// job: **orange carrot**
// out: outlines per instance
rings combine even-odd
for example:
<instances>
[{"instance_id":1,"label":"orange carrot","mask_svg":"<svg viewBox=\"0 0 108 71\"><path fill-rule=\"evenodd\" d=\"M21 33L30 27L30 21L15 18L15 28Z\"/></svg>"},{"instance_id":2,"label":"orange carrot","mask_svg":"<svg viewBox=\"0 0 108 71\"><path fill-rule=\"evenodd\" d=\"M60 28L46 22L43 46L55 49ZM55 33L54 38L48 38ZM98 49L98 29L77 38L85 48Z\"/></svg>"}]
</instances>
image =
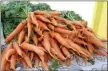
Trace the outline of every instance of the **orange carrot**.
<instances>
[{"instance_id":1,"label":"orange carrot","mask_svg":"<svg viewBox=\"0 0 108 71\"><path fill-rule=\"evenodd\" d=\"M24 39L26 43L27 41L29 43L30 42L27 36L26 35Z\"/></svg>"},{"instance_id":2,"label":"orange carrot","mask_svg":"<svg viewBox=\"0 0 108 71\"><path fill-rule=\"evenodd\" d=\"M31 18L28 18L27 22L28 34L28 40L30 38L32 31L32 27Z\"/></svg>"},{"instance_id":3,"label":"orange carrot","mask_svg":"<svg viewBox=\"0 0 108 71\"><path fill-rule=\"evenodd\" d=\"M57 44L55 40L51 38L50 37L50 41L52 48L54 48L55 49L57 53L57 57L61 60L65 60L67 58L65 58L60 50L60 49Z\"/></svg>"},{"instance_id":4,"label":"orange carrot","mask_svg":"<svg viewBox=\"0 0 108 71\"><path fill-rule=\"evenodd\" d=\"M24 30L22 30L19 35L18 40L18 44L20 45L24 39L25 35L25 34Z\"/></svg>"},{"instance_id":5,"label":"orange carrot","mask_svg":"<svg viewBox=\"0 0 108 71\"><path fill-rule=\"evenodd\" d=\"M37 56L39 55L35 55L35 62L36 68L39 68L40 60L41 59Z\"/></svg>"},{"instance_id":6,"label":"orange carrot","mask_svg":"<svg viewBox=\"0 0 108 71\"><path fill-rule=\"evenodd\" d=\"M71 34L73 32L69 30L67 30L62 28L56 27L54 30L59 33L67 34Z\"/></svg>"},{"instance_id":7,"label":"orange carrot","mask_svg":"<svg viewBox=\"0 0 108 71\"><path fill-rule=\"evenodd\" d=\"M22 52L20 47L19 46L17 42L14 42L13 45L14 48L19 55L22 56Z\"/></svg>"},{"instance_id":8,"label":"orange carrot","mask_svg":"<svg viewBox=\"0 0 108 71\"><path fill-rule=\"evenodd\" d=\"M54 15L52 16L56 15L60 15L62 13L59 11L54 11L56 12L50 11L49 10L49 14Z\"/></svg>"},{"instance_id":9,"label":"orange carrot","mask_svg":"<svg viewBox=\"0 0 108 71\"><path fill-rule=\"evenodd\" d=\"M42 21L47 23L51 23L48 19L41 15L36 15L37 19L41 20Z\"/></svg>"},{"instance_id":10,"label":"orange carrot","mask_svg":"<svg viewBox=\"0 0 108 71\"><path fill-rule=\"evenodd\" d=\"M54 30L54 26L52 24L48 24L48 28L52 30Z\"/></svg>"},{"instance_id":11,"label":"orange carrot","mask_svg":"<svg viewBox=\"0 0 108 71\"><path fill-rule=\"evenodd\" d=\"M23 56L23 58L26 63L27 63L28 67L32 68L32 63L28 55L23 51L22 50Z\"/></svg>"},{"instance_id":12,"label":"orange carrot","mask_svg":"<svg viewBox=\"0 0 108 71\"><path fill-rule=\"evenodd\" d=\"M71 58L71 55L66 47L61 47L62 51L66 57L67 58Z\"/></svg>"},{"instance_id":13,"label":"orange carrot","mask_svg":"<svg viewBox=\"0 0 108 71\"><path fill-rule=\"evenodd\" d=\"M32 62L34 56L34 52L30 52L30 58Z\"/></svg>"},{"instance_id":14,"label":"orange carrot","mask_svg":"<svg viewBox=\"0 0 108 71\"><path fill-rule=\"evenodd\" d=\"M66 26L66 25L61 24L57 24L57 27L65 29L67 29Z\"/></svg>"},{"instance_id":15,"label":"orange carrot","mask_svg":"<svg viewBox=\"0 0 108 71\"><path fill-rule=\"evenodd\" d=\"M19 24L14 31L7 36L5 40L6 43L10 42L15 36L23 30L26 24L26 20L25 20L20 23Z\"/></svg>"},{"instance_id":16,"label":"orange carrot","mask_svg":"<svg viewBox=\"0 0 108 71\"><path fill-rule=\"evenodd\" d=\"M36 46L25 42L21 44L21 47L24 49L26 49L30 51L34 51L37 55L38 54L43 63L44 63L44 56L43 58L44 54L44 51L41 50Z\"/></svg>"},{"instance_id":17,"label":"orange carrot","mask_svg":"<svg viewBox=\"0 0 108 71\"><path fill-rule=\"evenodd\" d=\"M86 45L88 44L84 41L78 38L76 38L72 40L74 41L74 42L78 44L81 44Z\"/></svg>"},{"instance_id":18,"label":"orange carrot","mask_svg":"<svg viewBox=\"0 0 108 71\"><path fill-rule=\"evenodd\" d=\"M5 57L6 55L6 60L8 61L10 56L16 53L16 50L14 49L9 49L6 53Z\"/></svg>"},{"instance_id":19,"label":"orange carrot","mask_svg":"<svg viewBox=\"0 0 108 71\"><path fill-rule=\"evenodd\" d=\"M6 60L6 56L3 56L1 62L1 71L5 71L7 62L9 61Z\"/></svg>"},{"instance_id":20,"label":"orange carrot","mask_svg":"<svg viewBox=\"0 0 108 71\"><path fill-rule=\"evenodd\" d=\"M38 43L37 35L33 34L35 35L32 35L32 39L35 45L39 44Z\"/></svg>"},{"instance_id":21,"label":"orange carrot","mask_svg":"<svg viewBox=\"0 0 108 71\"><path fill-rule=\"evenodd\" d=\"M14 70L15 71L16 64L17 58L17 54L13 54L11 57L10 62L10 68Z\"/></svg>"},{"instance_id":22,"label":"orange carrot","mask_svg":"<svg viewBox=\"0 0 108 71\"><path fill-rule=\"evenodd\" d=\"M40 43L43 39L43 36L42 36L38 38L38 40Z\"/></svg>"},{"instance_id":23,"label":"orange carrot","mask_svg":"<svg viewBox=\"0 0 108 71\"><path fill-rule=\"evenodd\" d=\"M27 64L23 58L21 58L21 62L23 66L23 68L27 68Z\"/></svg>"},{"instance_id":24,"label":"orange carrot","mask_svg":"<svg viewBox=\"0 0 108 71\"><path fill-rule=\"evenodd\" d=\"M42 15L46 14L46 11L43 11L37 10L33 12L37 15Z\"/></svg>"},{"instance_id":25,"label":"orange carrot","mask_svg":"<svg viewBox=\"0 0 108 71\"><path fill-rule=\"evenodd\" d=\"M46 61L45 63L42 63L42 67L43 67L45 71L49 71L48 65Z\"/></svg>"},{"instance_id":26,"label":"orange carrot","mask_svg":"<svg viewBox=\"0 0 108 71\"><path fill-rule=\"evenodd\" d=\"M43 36L42 31L36 27L35 26L34 30L39 36Z\"/></svg>"},{"instance_id":27,"label":"orange carrot","mask_svg":"<svg viewBox=\"0 0 108 71\"><path fill-rule=\"evenodd\" d=\"M58 54L54 48L51 48L51 52L55 55L57 55Z\"/></svg>"},{"instance_id":28,"label":"orange carrot","mask_svg":"<svg viewBox=\"0 0 108 71\"><path fill-rule=\"evenodd\" d=\"M49 30L46 24L43 22L39 20L38 19L39 27L44 30Z\"/></svg>"},{"instance_id":29,"label":"orange carrot","mask_svg":"<svg viewBox=\"0 0 108 71\"><path fill-rule=\"evenodd\" d=\"M69 66L71 65L71 58L67 58L66 61L66 65Z\"/></svg>"},{"instance_id":30,"label":"orange carrot","mask_svg":"<svg viewBox=\"0 0 108 71\"><path fill-rule=\"evenodd\" d=\"M36 25L37 28L39 25L37 21L37 17L35 16L34 12L30 12L30 17L32 21L31 22Z\"/></svg>"},{"instance_id":31,"label":"orange carrot","mask_svg":"<svg viewBox=\"0 0 108 71\"><path fill-rule=\"evenodd\" d=\"M10 69L10 62L7 62L5 71L9 71Z\"/></svg>"},{"instance_id":32,"label":"orange carrot","mask_svg":"<svg viewBox=\"0 0 108 71\"><path fill-rule=\"evenodd\" d=\"M57 22L54 18L50 18L52 23L51 24L55 26L57 26L58 23Z\"/></svg>"},{"instance_id":33,"label":"orange carrot","mask_svg":"<svg viewBox=\"0 0 108 71\"><path fill-rule=\"evenodd\" d=\"M40 47L38 48L45 52L48 52L43 48L45 47L41 47L43 46L39 43L37 46Z\"/></svg>"}]
</instances>

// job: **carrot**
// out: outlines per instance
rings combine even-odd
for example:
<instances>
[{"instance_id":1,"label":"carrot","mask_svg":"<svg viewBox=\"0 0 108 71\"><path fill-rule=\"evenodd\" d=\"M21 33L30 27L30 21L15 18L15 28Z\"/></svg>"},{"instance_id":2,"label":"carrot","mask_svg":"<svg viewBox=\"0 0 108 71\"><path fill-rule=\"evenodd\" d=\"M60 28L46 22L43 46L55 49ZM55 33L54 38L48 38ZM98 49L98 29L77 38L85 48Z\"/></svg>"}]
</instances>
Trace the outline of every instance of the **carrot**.
<instances>
[{"instance_id":1,"label":"carrot","mask_svg":"<svg viewBox=\"0 0 108 71\"><path fill-rule=\"evenodd\" d=\"M14 42L13 45L14 48L19 55L22 56L22 52L20 47L19 46L17 42Z\"/></svg>"},{"instance_id":2,"label":"carrot","mask_svg":"<svg viewBox=\"0 0 108 71\"><path fill-rule=\"evenodd\" d=\"M68 48L70 48L70 44L69 46L68 44L65 40L63 37L62 39L62 37L59 33L53 32L52 32L49 34L59 42L59 43Z\"/></svg>"},{"instance_id":3,"label":"carrot","mask_svg":"<svg viewBox=\"0 0 108 71\"><path fill-rule=\"evenodd\" d=\"M24 39L25 35L25 33L23 29L19 34L18 41L19 46L20 45Z\"/></svg>"},{"instance_id":4,"label":"carrot","mask_svg":"<svg viewBox=\"0 0 108 71\"><path fill-rule=\"evenodd\" d=\"M51 52L55 55L57 55L57 53L55 49L53 48L51 48Z\"/></svg>"},{"instance_id":5,"label":"carrot","mask_svg":"<svg viewBox=\"0 0 108 71\"><path fill-rule=\"evenodd\" d=\"M36 25L37 28L39 25L37 21L37 17L35 16L34 12L30 12L30 17L32 21L31 22Z\"/></svg>"},{"instance_id":6,"label":"carrot","mask_svg":"<svg viewBox=\"0 0 108 71\"><path fill-rule=\"evenodd\" d=\"M61 24L57 24L57 27L61 28L66 29L66 25Z\"/></svg>"},{"instance_id":7,"label":"carrot","mask_svg":"<svg viewBox=\"0 0 108 71\"><path fill-rule=\"evenodd\" d=\"M78 26L84 27L82 23L80 22L82 21L71 21L71 24Z\"/></svg>"},{"instance_id":8,"label":"carrot","mask_svg":"<svg viewBox=\"0 0 108 71\"><path fill-rule=\"evenodd\" d=\"M36 33L40 36L43 36L42 31L36 27L34 28L33 28Z\"/></svg>"},{"instance_id":9,"label":"carrot","mask_svg":"<svg viewBox=\"0 0 108 71\"><path fill-rule=\"evenodd\" d=\"M5 57L6 55L6 60L8 61L10 56L16 53L16 50L14 49L9 49L6 53Z\"/></svg>"},{"instance_id":10,"label":"carrot","mask_svg":"<svg viewBox=\"0 0 108 71\"><path fill-rule=\"evenodd\" d=\"M54 11L56 12L50 11L49 10L49 14L54 15L52 16L56 15L60 15L62 13L59 11Z\"/></svg>"},{"instance_id":11,"label":"carrot","mask_svg":"<svg viewBox=\"0 0 108 71\"><path fill-rule=\"evenodd\" d=\"M41 15L36 15L37 19L41 20L42 21L47 23L51 23L48 19Z\"/></svg>"},{"instance_id":12,"label":"carrot","mask_svg":"<svg viewBox=\"0 0 108 71\"><path fill-rule=\"evenodd\" d=\"M43 67L45 71L49 71L48 65L46 61L45 63L42 63L42 67Z\"/></svg>"},{"instance_id":13,"label":"carrot","mask_svg":"<svg viewBox=\"0 0 108 71\"><path fill-rule=\"evenodd\" d=\"M15 71L16 64L17 58L17 54L13 54L11 57L10 62L10 68L14 70Z\"/></svg>"},{"instance_id":14,"label":"carrot","mask_svg":"<svg viewBox=\"0 0 108 71\"><path fill-rule=\"evenodd\" d=\"M32 63L28 55L23 51L22 52L24 61L27 63L28 67L32 68Z\"/></svg>"},{"instance_id":15,"label":"carrot","mask_svg":"<svg viewBox=\"0 0 108 71\"><path fill-rule=\"evenodd\" d=\"M93 44L88 43L87 48L90 53L93 54L93 49L94 49L92 45Z\"/></svg>"},{"instance_id":16,"label":"carrot","mask_svg":"<svg viewBox=\"0 0 108 71\"><path fill-rule=\"evenodd\" d=\"M37 10L33 12L37 15L42 15L46 14L46 11Z\"/></svg>"},{"instance_id":17,"label":"carrot","mask_svg":"<svg viewBox=\"0 0 108 71\"><path fill-rule=\"evenodd\" d=\"M35 45L39 44L38 43L37 35L33 34L35 35L32 35L32 39Z\"/></svg>"},{"instance_id":18,"label":"carrot","mask_svg":"<svg viewBox=\"0 0 108 71\"><path fill-rule=\"evenodd\" d=\"M42 36L38 38L38 40L40 43L43 39L43 36Z\"/></svg>"},{"instance_id":19,"label":"carrot","mask_svg":"<svg viewBox=\"0 0 108 71\"><path fill-rule=\"evenodd\" d=\"M81 44L86 45L88 44L84 41L78 38L76 38L72 40L74 41L74 42L78 44Z\"/></svg>"},{"instance_id":20,"label":"carrot","mask_svg":"<svg viewBox=\"0 0 108 71\"><path fill-rule=\"evenodd\" d=\"M53 31L54 30L54 26L51 24L46 25L49 26L47 27Z\"/></svg>"},{"instance_id":21,"label":"carrot","mask_svg":"<svg viewBox=\"0 0 108 71\"><path fill-rule=\"evenodd\" d=\"M99 54L97 55L107 56L108 55L107 52L106 52L102 50L100 50L94 49L94 53Z\"/></svg>"},{"instance_id":22,"label":"carrot","mask_svg":"<svg viewBox=\"0 0 108 71\"><path fill-rule=\"evenodd\" d=\"M37 54L38 54L43 63L44 63L44 56L43 58L44 54L44 51L41 50L36 46L25 42L21 44L21 47L24 49L31 51L33 51Z\"/></svg>"},{"instance_id":23,"label":"carrot","mask_svg":"<svg viewBox=\"0 0 108 71\"><path fill-rule=\"evenodd\" d=\"M53 30L55 30L55 32L66 34L71 34L72 32L72 31L61 28L57 27Z\"/></svg>"},{"instance_id":24,"label":"carrot","mask_svg":"<svg viewBox=\"0 0 108 71\"><path fill-rule=\"evenodd\" d=\"M34 52L30 52L30 56L31 62L33 60L34 56Z\"/></svg>"},{"instance_id":25,"label":"carrot","mask_svg":"<svg viewBox=\"0 0 108 71\"><path fill-rule=\"evenodd\" d=\"M39 68L40 60L38 56L39 55L35 55L35 62L36 68Z\"/></svg>"},{"instance_id":26,"label":"carrot","mask_svg":"<svg viewBox=\"0 0 108 71\"><path fill-rule=\"evenodd\" d=\"M6 55L2 57L1 64L1 71L5 71L7 62L8 62L6 59Z\"/></svg>"},{"instance_id":27,"label":"carrot","mask_svg":"<svg viewBox=\"0 0 108 71\"><path fill-rule=\"evenodd\" d=\"M29 43L30 42L27 36L26 35L24 39L26 43L27 41Z\"/></svg>"},{"instance_id":28,"label":"carrot","mask_svg":"<svg viewBox=\"0 0 108 71\"><path fill-rule=\"evenodd\" d=\"M45 52L48 52L43 48L45 47L41 47L43 46L39 43L37 46L40 47L38 48Z\"/></svg>"},{"instance_id":29,"label":"carrot","mask_svg":"<svg viewBox=\"0 0 108 71\"><path fill-rule=\"evenodd\" d=\"M51 24L55 26L57 26L58 23L57 22L54 18L50 18L52 23Z\"/></svg>"},{"instance_id":30,"label":"carrot","mask_svg":"<svg viewBox=\"0 0 108 71\"><path fill-rule=\"evenodd\" d=\"M60 49L57 44L55 40L51 38L50 37L50 41L52 48L54 48L57 53L57 57L61 60L65 60L67 58L65 58L60 50Z\"/></svg>"},{"instance_id":31,"label":"carrot","mask_svg":"<svg viewBox=\"0 0 108 71\"><path fill-rule=\"evenodd\" d=\"M38 19L39 27L44 30L48 30L49 32L49 30L46 24L43 22L39 20Z\"/></svg>"},{"instance_id":32,"label":"carrot","mask_svg":"<svg viewBox=\"0 0 108 71\"><path fill-rule=\"evenodd\" d=\"M54 16L55 19L61 22L63 22L68 25L71 25L69 21L63 18L58 16Z\"/></svg>"},{"instance_id":33,"label":"carrot","mask_svg":"<svg viewBox=\"0 0 108 71\"><path fill-rule=\"evenodd\" d=\"M6 37L5 42L7 43L11 41L15 36L23 30L26 24L26 20L25 20L20 23L18 25L15 30Z\"/></svg>"},{"instance_id":34,"label":"carrot","mask_svg":"<svg viewBox=\"0 0 108 71\"><path fill-rule=\"evenodd\" d=\"M23 68L27 68L27 64L23 58L21 58L21 62L23 66Z\"/></svg>"},{"instance_id":35,"label":"carrot","mask_svg":"<svg viewBox=\"0 0 108 71\"><path fill-rule=\"evenodd\" d=\"M9 71L10 69L10 62L7 62L5 71Z\"/></svg>"},{"instance_id":36,"label":"carrot","mask_svg":"<svg viewBox=\"0 0 108 71\"><path fill-rule=\"evenodd\" d=\"M29 17L27 21L27 25L28 31L28 39L29 39L32 32L32 27L31 18Z\"/></svg>"},{"instance_id":37,"label":"carrot","mask_svg":"<svg viewBox=\"0 0 108 71\"><path fill-rule=\"evenodd\" d=\"M6 52L10 49L12 49L12 43L10 43L10 45L9 43L5 49L4 47L4 49L1 54L3 54L0 56L4 57ZM2 59L2 58L1 57L1 59Z\"/></svg>"},{"instance_id":38,"label":"carrot","mask_svg":"<svg viewBox=\"0 0 108 71\"><path fill-rule=\"evenodd\" d=\"M71 55L66 47L61 47L62 51L66 57L67 58L71 58Z\"/></svg>"},{"instance_id":39,"label":"carrot","mask_svg":"<svg viewBox=\"0 0 108 71\"><path fill-rule=\"evenodd\" d=\"M71 65L71 58L67 58L66 61L66 65L69 66Z\"/></svg>"}]
</instances>

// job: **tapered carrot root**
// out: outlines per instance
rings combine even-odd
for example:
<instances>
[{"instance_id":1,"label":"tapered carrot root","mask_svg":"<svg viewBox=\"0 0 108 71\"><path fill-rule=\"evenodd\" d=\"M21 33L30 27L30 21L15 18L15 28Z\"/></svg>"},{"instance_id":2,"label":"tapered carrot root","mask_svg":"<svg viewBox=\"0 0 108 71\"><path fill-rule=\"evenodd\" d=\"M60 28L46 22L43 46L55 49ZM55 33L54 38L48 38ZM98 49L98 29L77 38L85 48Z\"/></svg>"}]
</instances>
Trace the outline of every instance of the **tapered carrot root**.
<instances>
[{"instance_id":1,"label":"tapered carrot root","mask_svg":"<svg viewBox=\"0 0 108 71\"><path fill-rule=\"evenodd\" d=\"M67 58L66 61L66 65L69 66L71 65L71 58Z\"/></svg>"},{"instance_id":2,"label":"tapered carrot root","mask_svg":"<svg viewBox=\"0 0 108 71\"><path fill-rule=\"evenodd\" d=\"M14 70L15 71L16 64L17 58L17 54L13 54L11 57L10 62L10 68Z\"/></svg>"},{"instance_id":3,"label":"tapered carrot root","mask_svg":"<svg viewBox=\"0 0 108 71\"><path fill-rule=\"evenodd\" d=\"M30 52L30 56L31 62L33 60L34 56L34 52Z\"/></svg>"},{"instance_id":4,"label":"tapered carrot root","mask_svg":"<svg viewBox=\"0 0 108 71\"><path fill-rule=\"evenodd\" d=\"M19 46L17 42L14 42L13 45L14 48L20 56L22 56L22 52L20 47Z\"/></svg>"},{"instance_id":5,"label":"tapered carrot root","mask_svg":"<svg viewBox=\"0 0 108 71\"><path fill-rule=\"evenodd\" d=\"M36 15L37 19L41 20L42 21L47 23L51 23L48 19L41 15Z\"/></svg>"},{"instance_id":6,"label":"tapered carrot root","mask_svg":"<svg viewBox=\"0 0 108 71\"><path fill-rule=\"evenodd\" d=\"M43 67L45 71L49 71L48 64L46 61L44 64L42 62L42 67Z\"/></svg>"},{"instance_id":7,"label":"tapered carrot root","mask_svg":"<svg viewBox=\"0 0 108 71\"><path fill-rule=\"evenodd\" d=\"M35 16L34 12L30 12L30 17L32 21L31 22L36 25L37 28L39 25L37 21L37 17Z\"/></svg>"},{"instance_id":8,"label":"tapered carrot root","mask_svg":"<svg viewBox=\"0 0 108 71\"><path fill-rule=\"evenodd\" d=\"M34 30L39 36L43 36L42 31L36 27L35 26Z\"/></svg>"},{"instance_id":9,"label":"tapered carrot root","mask_svg":"<svg viewBox=\"0 0 108 71\"><path fill-rule=\"evenodd\" d=\"M28 55L23 51L22 50L23 56L23 58L26 63L27 63L28 67L32 68L32 63Z\"/></svg>"},{"instance_id":10,"label":"tapered carrot root","mask_svg":"<svg viewBox=\"0 0 108 71\"><path fill-rule=\"evenodd\" d=\"M26 20L22 21L24 22L19 23L19 24L14 31L7 36L5 40L6 43L11 42L9 41L13 41L12 40L16 35L22 31L26 24Z\"/></svg>"},{"instance_id":11,"label":"tapered carrot root","mask_svg":"<svg viewBox=\"0 0 108 71\"><path fill-rule=\"evenodd\" d=\"M51 22L53 22L51 24L55 26L57 26L58 23L57 22L54 18L51 18Z\"/></svg>"},{"instance_id":12,"label":"tapered carrot root","mask_svg":"<svg viewBox=\"0 0 108 71\"><path fill-rule=\"evenodd\" d=\"M35 45L39 44L38 43L37 35L33 35L32 38L32 39Z\"/></svg>"},{"instance_id":13,"label":"tapered carrot root","mask_svg":"<svg viewBox=\"0 0 108 71\"><path fill-rule=\"evenodd\" d=\"M24 39L26 43L27 41L29 43L30 42L27 36L26 35Z\"/></svg>"},{"instance_id":14,"label":"tapered carrot root","mask_svg":"<svg viewBox=\"0 0 108 71\"><path fill-rule=\"evenodd\" d=\"M48 24L48 27L50 30L54 30L55 27L51 24Z\"/></svg>"},{"instance_id":15,"label":"tapered carrot root","mask_svg":"<svg viewBox=\"0 0 108 71\"><path fill-rule=\"evenodd\" d=\"M24 30L22 30L19 35L18 39L18 43L19 45L23 42L25 35L25 34Z\"/></svg>"},{"instance_id":16,"label":"tapered carrot root","mask_svg":"<svg viewBox=\"0 0 108 71\"><path fill-rule=\"evenodd\" d=\"M41 59L37 56L39 55L35 55L35 62L36 68L39 68L40 60Z\"/></svg>"},{"instance_id":17,"label":"tapered carrot root","mask_svg":"<svg viewBox=\"0 0 108 71\"><path fill-rule=\"evenodd\" d=\"M23 58L21 58L21 62L24 68L27 68L27 64Z\"/></svg>"},{"instance_id":18,"label":"tapered carrot root","mask_svg":"<svg viewBox=\"0 0 108 71\"><path fill-rule=\"evenodd\" d=\"M52 47L56 50L57 54L57 57L61 60L65 60L67 58L65 58L60 50L60 49L57 44L55 40L51 38L50 37L50 42Z\"/></svg>"},{"instance_id":19,"label":"tapered carrot root","mask_svg":"<svg viewBox=\"0 0 108 71\"><path fill-rule=\"evenodd\" d=\"M76 38L72 40L74 41L74 42L78 44L85 45L87 45L87 43L82 40L78 38Z\"/></svg>"},{"instance_id":20,"label":"tapered carrot root","mask_svg":"<svg viewBox=\"0 0 108 71\"><path fill-rule=\"evenodd\" d=\"M6 53L6 60L8 61L10 56L16 53L16 50L14 49L9 49Z\"/></svg>"}]
</instances>

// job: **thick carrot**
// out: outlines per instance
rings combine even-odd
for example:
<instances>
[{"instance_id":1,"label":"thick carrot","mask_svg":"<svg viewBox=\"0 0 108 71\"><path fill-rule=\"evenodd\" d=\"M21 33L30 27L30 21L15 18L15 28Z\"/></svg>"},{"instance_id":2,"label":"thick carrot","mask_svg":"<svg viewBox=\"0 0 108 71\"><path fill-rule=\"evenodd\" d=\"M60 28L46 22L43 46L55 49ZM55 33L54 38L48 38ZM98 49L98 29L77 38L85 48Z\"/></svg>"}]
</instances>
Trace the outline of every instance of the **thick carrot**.
<instances>
[{"instance_id":1,"label":"thick carrot","mask_svg":"<svg viewBox=\"0 0 108 71\"><path fill-rule=\"evenodd\" d=\"M23 56L23 58L26 63L27 63L28 67L32 68L32 63L28 55L23 51L22 50Z\"/></svg>"},{"instance_id":2,"label":"thick carrot","mask_svg":"<svg viewBox=\"0 0 108 71\"><path fill-rule=\"evenodd\" d=\"M23 68L27 68L27 64L23 58L21 58L20 60L21 64L22 62Z\"/></svg>"},{"instance_id":3,"label":"thick carrot","mask_svg":"<svg viewBox=\"0 0 108 71\"><path fill-rule=\"evenodd\" d=\"M42 31L36 27L32 28L34 29L34 33L35 31L39 36L43 36Z\"/></svg>"},{"instance_id":4,"label":"thick carrot","mask_svg":"<svg viewBox=\"0 0 108 71\"><path fill-rule=\"evenodd\" d=\"M40 60L41 59L37 56L39 55L35 55L35 62L36 68L39 68Z\"/></svg>"},{"instance_id":5,"label":"thick carrot","mask_svg":"<svg viewBox=\"0 0 108 71\"><path fill-rule=\"evenodd\" d=\"M25 36L25 33L23 29L19 34L18 41L19 46L23 41Z\"/></svg>"},{"instance_id":6,"label":"thick carrot","mask_svg":"<svg viewBox=\"0 0 108 71\"><path fill-rule=\"evenodd\" d=\"M15 71L16 64L17 58L17 54L13 54L11 57L10 62L10 68L14 70Z\"/></svg>"},{"instance_id":7,"label":"thick carrot","mask_svg":"<svg viewBox=\"0 0 108 71\"><path fill-rule=\"evenodd\" d=\"M24 49L31 51L33 51L37 54L38 54L43 63L44 63L44 56L43 58L44 54L44 51L40 50L39 47L36 46L25 42L21 44L21 47Z\"/></svg>"},{"instance_id":8,"label":"thick carrot","mask_svg":"<svg viewBox=\"0 0 108 71\"><path fill-rule=\"evenodd\" d=\"M6 53L5 57L6 55L6 60L8 61L10 56L16 53L16 50L14 49L9 49Z\"/></svg>"},{"instance_id":9,"label":"thick carrot","mask_svg":"<svg viewBox=\"0 0 108 71\"><path fill-rule=\"evenodd\" d=\"M36 25L37 28L39 25L37 21L37 17L35 16L34 12L30 12L30 17L32 21L31 22Z\"/></svg>"},{"instance_id":10,"label":"thick carrot","mask_svg":"<svg viewBox=\"0 0 108 71\"><path fill-rule=\"evenodd\" d=\"M14 42L13 45L14 48L19 55L22 56L22 52L20 47L19 46L17 42Z\"/></svg>"},{"instance_id":11,"label":"thick carrot","mask_svg":"<svg viewBox=\"0 0 108 71\"><path fill-rule=\"evenodd\" d=\"M43 22L39 20L38 19L39 27L44 30L48 30L49 32L49 30L46 24Z\"/></svg>"},{"instance_id":12,"label":"thick carrot","mask_svg":"<svg viewBox=\"0 0 108 71\"><path fill-rule=\"evenodd\" d=\"M67 58L71 58L71 55L66 47L61 47L62 51L66 57Z\"/></svg>"},{"instance_id":13,"label":"thick carrot","mask_svg":"<svg viewBox=\"0 0 108 71\"><path fill-rule=\"evenodd\" d=\"M69 21L64 18L58 16L54 16L55 19L61 22L63 22L68 25L71 25Z\"/></svg>"},{"instance_id":14,"label":"thick carrot","mask_svg":"<svg viewBox=\"0 0 108 71\"><path fill-rule=\"evenodd\" d=\"M28 40L30 38L32 31L32 27L31 18L29 17L27 21L27 25L28 31Z\"/></svg>"},{"instance_id":15,"label":"thick carrot","mask_svg":"<svg viewBox=\"0 0 108 71\"><path fill-rule=\"evenodd\" d=\"M54 29L55 31L56 32L64 34L71 34L72 32L72 31L65 29L57 27Z\"/></svg>"},{"instance_id":16,"label":"thick carrot","mask_svg":"<svg viewBox=\"0 0 108 71\"><path fill-rule=\"evenodd\" d=\"M25 20L20 23L18 25L15 30L6 37L5 42L7 43L11 41L15 36L23 30L25 26L27 21Z\"/></svg>"},{"instance_id":17,"label":"thick carrot","mask_svg":"<svg viewBox=\"0 0 108 71\"><path fill-rule=\"evenodd\" d=\"M47 27L53 31L55 27L51 24L46 25L49 26Z\"/></svg>"},{"instance_id":18,"label":"thick carrot","mask_svg":"<svg viewBox=\"0 0 108 71\"><path fill-rule=\"evenodd\" d=\"M37 35L33 34L35 35L32 35L32 39L35 45L39 44L38 43Z\"/></svg>"},{"instance_id":19,"label":"thick carrot","mask_svg":"<svg viewBox=\"0 0 108 71\"><path fill-rule=\"evenodd\" d=\"M5 71L9 71L10 69L10 62L7 62Z\"/></svg>"},{"instance_id":20,"label":"thick carrot","mask_svg":"<svg viewBox=\"0 0 108 71\"><path fill-rule=\"evenodd\" d=\"M55 26L57 26L58 23L57 22L54 18L50 18L52 23L51 24Z\"/></svg>"},{"instance_id":21,"label":"thick carrot","mask_svg":"<svg viewBox=\"0 0 108 71\"><path fill-rule=\"evenodd\" d=\"M51 23L50 20L49 20L45 17L41 15L36 15L37 19L41 20L42 21L47 23Z\"/></svg>"},{"instance_id":22,"label":"thick carrot","mask_svg":"<svg viewBox=\"0 0 108 71\"><path fill-rule=\"evenodd\" d=\"M50 38L50 42L53 49L54 48L55 49L57 53L57 57L61 60L65 60L67 58L65 58L60 50L59 46L58 45L54 39Z\"/></svg>"}]
</instances>

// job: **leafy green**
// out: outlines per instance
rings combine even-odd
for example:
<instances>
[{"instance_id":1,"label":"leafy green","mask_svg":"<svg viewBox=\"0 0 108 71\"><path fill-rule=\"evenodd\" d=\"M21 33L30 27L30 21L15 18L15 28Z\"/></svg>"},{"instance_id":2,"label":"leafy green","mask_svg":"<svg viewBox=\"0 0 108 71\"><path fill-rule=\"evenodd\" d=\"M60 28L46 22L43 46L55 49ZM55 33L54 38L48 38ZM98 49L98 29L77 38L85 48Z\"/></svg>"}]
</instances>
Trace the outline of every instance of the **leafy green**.
<instances>
[{"instance_id":1,"label":"leafy green","mask_svg":"<svg viewBox=\"0 0 108 71\"><path fill-rule=\"evenodd\" d=\"M93 65L94 65L94 60L92 59L93 60L89 60L87 61Z\"/></svg>"}]
</instances>

